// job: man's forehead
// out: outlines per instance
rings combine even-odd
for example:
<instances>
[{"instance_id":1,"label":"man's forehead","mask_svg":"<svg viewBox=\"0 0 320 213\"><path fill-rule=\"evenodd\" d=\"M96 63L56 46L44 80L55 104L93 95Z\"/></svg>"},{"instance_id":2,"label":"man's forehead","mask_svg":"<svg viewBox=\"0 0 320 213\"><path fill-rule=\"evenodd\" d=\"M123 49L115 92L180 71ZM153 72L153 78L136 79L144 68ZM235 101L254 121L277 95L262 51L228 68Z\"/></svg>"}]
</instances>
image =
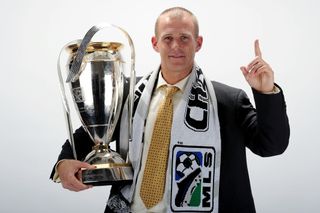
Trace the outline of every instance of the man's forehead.
<instances>
[{"instance_id":1,"label":"man's forehead","mask_svg":"<svg viewBox=\"0 0 320 213\"><path fill-rule=\"evenodd\" d=\"M188 33L191 31L192 33L194 29L193 22L189 20L186 19L166 17L159 21L158 29L163 32L165 32L163 31L174 33L172 32L184 33Z\"/></svg>"},{"instance_id":2,"label":"man's forehead","mask_svg":"<svg viewBox=\"0 0 320 213\"><path fill-rule=\"evenodd\" d=\"M164 23L176 22L180 22L184 23L183 22L187 23L192 22L192 19L190 15L186 14L181 15L177 16L170 14L164 14L159 17L159 23L163 22Z\"/></svg>"}]
</instances>

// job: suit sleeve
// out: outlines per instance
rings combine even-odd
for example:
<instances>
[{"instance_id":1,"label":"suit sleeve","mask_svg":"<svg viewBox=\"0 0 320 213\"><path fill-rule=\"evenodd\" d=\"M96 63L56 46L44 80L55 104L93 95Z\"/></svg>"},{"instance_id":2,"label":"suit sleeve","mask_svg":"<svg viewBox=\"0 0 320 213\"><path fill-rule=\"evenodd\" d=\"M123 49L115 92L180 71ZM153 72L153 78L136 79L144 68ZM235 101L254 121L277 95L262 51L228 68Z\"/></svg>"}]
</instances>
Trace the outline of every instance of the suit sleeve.
<instances>
[{"instance_id":1,"label":"suit sleeve","mask_svg":"<svg viewBox=\"0 0 320 213\"><path fill-rule=\"evenodd\" d=\"M282 154L286 149L288 145L290 132L289 123L286 111L286 106L283 93L279 85L280 92L276 94L262 94L254 90L253 91L254 98L256 106L256 109L254 109L245 93L241 91L238 96L239 107L237 111L238 118L241 123L241 127L244 129L246 140L246 146L253 152L258 155L265 157Z\"/></svg>"},{"instance_id":2,"label":"suit sleeve","mask_svg":"<svg viewBox=\"0 0 320 213\"><path fill-rule=\"evenodd\" d=\"M94 144L91 139L90 137L82 127L78 128L73 135L75 144L75 147L77 155L78 160L83 160L87 154L91 151ZM63 144L62 149L58 157L58 159L56 163L63 159L74 159L72 148L70 144L69 140L68 140ZM53 167L50 177L50 179L53 179L55 172L55 168L56 164Z\"/></svg>"}]
</instances>

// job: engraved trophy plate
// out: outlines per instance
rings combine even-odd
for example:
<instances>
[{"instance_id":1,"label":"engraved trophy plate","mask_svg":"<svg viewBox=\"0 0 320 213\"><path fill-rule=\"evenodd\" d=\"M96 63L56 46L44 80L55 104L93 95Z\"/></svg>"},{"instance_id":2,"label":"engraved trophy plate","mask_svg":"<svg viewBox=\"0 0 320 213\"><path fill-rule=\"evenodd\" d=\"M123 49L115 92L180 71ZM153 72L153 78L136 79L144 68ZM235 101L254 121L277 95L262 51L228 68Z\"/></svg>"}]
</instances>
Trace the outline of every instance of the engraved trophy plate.
<instances>
[{"instance_id":1,"label":"engraved trophy plate","mask_svg":"<svg viewBox=\"0 0 320 213\"><path fill-rule=\"evenodd\" d=\"M132 182L133 174L131 165L127 159L128 145L132 137L132 116L133 96L135 80L134 61L134 47L130 36L122 29L114 25L102 25L92 27L86 34L82 40L77 40L65 45L60 54L58 62L58 71L63 103L67 124L70 142L72 146L75 159L77 159L75 144L73 137L74 116L77 117L83 127L87 132L94 143L93 149L86 157L84 161L96 166L96 169L88 170L86 169L82 170L82 179L83 183L96 186L101 185L120 184ZM130 48L131 57L130 70L124 63L122 52L126 45L119 42L95 41L90 41L97 31L107 27L112 27L121 31L127 37ZM121 110L123 106L128 108L128 130L123 132L128 134L128 141L113 141L113 135L119 119ZM111 150L109 144L114 142L121 153ZM128 88L128 103L124 104L126 97L124 97L124 88ZM74 106L75 116L69 106L69 102L73 102Z\"/></svg>"}]
</instances>

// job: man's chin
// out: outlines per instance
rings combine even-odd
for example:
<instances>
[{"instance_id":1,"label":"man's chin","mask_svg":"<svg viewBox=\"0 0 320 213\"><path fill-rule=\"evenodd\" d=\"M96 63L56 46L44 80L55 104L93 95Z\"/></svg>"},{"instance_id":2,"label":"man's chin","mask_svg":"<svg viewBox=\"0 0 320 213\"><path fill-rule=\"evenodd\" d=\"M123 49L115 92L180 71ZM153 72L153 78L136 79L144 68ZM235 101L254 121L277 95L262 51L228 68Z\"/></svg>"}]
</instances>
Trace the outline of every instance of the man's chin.
<instances>
[{"instance_id":1,"label":"man's chin","mask_svg":"<svg viewBox=\"0 0 320 213\"><path fill-rule=\"evenodd\" d=\"M172 64L169 68L172 72L179 73L187 73L191 71L189 70L193 69L188 67L184 64Z\"/></svg>"},{"instance_id":2,"label":"man's chin","mask_svg":"<svg viewBox=\"0 0 320 213\"><path fill-rule=\"evenodd\" d=\"M180 58L181 59L174 59L170 60L170 63L172 67L182 67L186 66L186 61L185 60Z\"/></svg>"}]
</instances>

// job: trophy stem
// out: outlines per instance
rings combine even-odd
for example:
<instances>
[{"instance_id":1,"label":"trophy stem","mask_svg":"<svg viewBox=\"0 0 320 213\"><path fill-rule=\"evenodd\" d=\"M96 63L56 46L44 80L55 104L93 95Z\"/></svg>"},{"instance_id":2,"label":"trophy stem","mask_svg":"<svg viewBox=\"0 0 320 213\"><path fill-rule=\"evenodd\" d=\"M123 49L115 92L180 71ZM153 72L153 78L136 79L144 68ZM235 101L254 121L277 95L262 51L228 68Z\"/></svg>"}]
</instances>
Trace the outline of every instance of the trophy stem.
<instances>
[{"instance_id":1,"label":"trophy stem","mask_svg":"<svg viewBox=\"0 0 320 213\"><path fill-rule=\"evenodd\" d=\"M109 147L107 143L102 143L102 142L97 144L93 147L93 151L94 150L97 152L107 152L109 151Z\"/></svg>"}]
</instances>

